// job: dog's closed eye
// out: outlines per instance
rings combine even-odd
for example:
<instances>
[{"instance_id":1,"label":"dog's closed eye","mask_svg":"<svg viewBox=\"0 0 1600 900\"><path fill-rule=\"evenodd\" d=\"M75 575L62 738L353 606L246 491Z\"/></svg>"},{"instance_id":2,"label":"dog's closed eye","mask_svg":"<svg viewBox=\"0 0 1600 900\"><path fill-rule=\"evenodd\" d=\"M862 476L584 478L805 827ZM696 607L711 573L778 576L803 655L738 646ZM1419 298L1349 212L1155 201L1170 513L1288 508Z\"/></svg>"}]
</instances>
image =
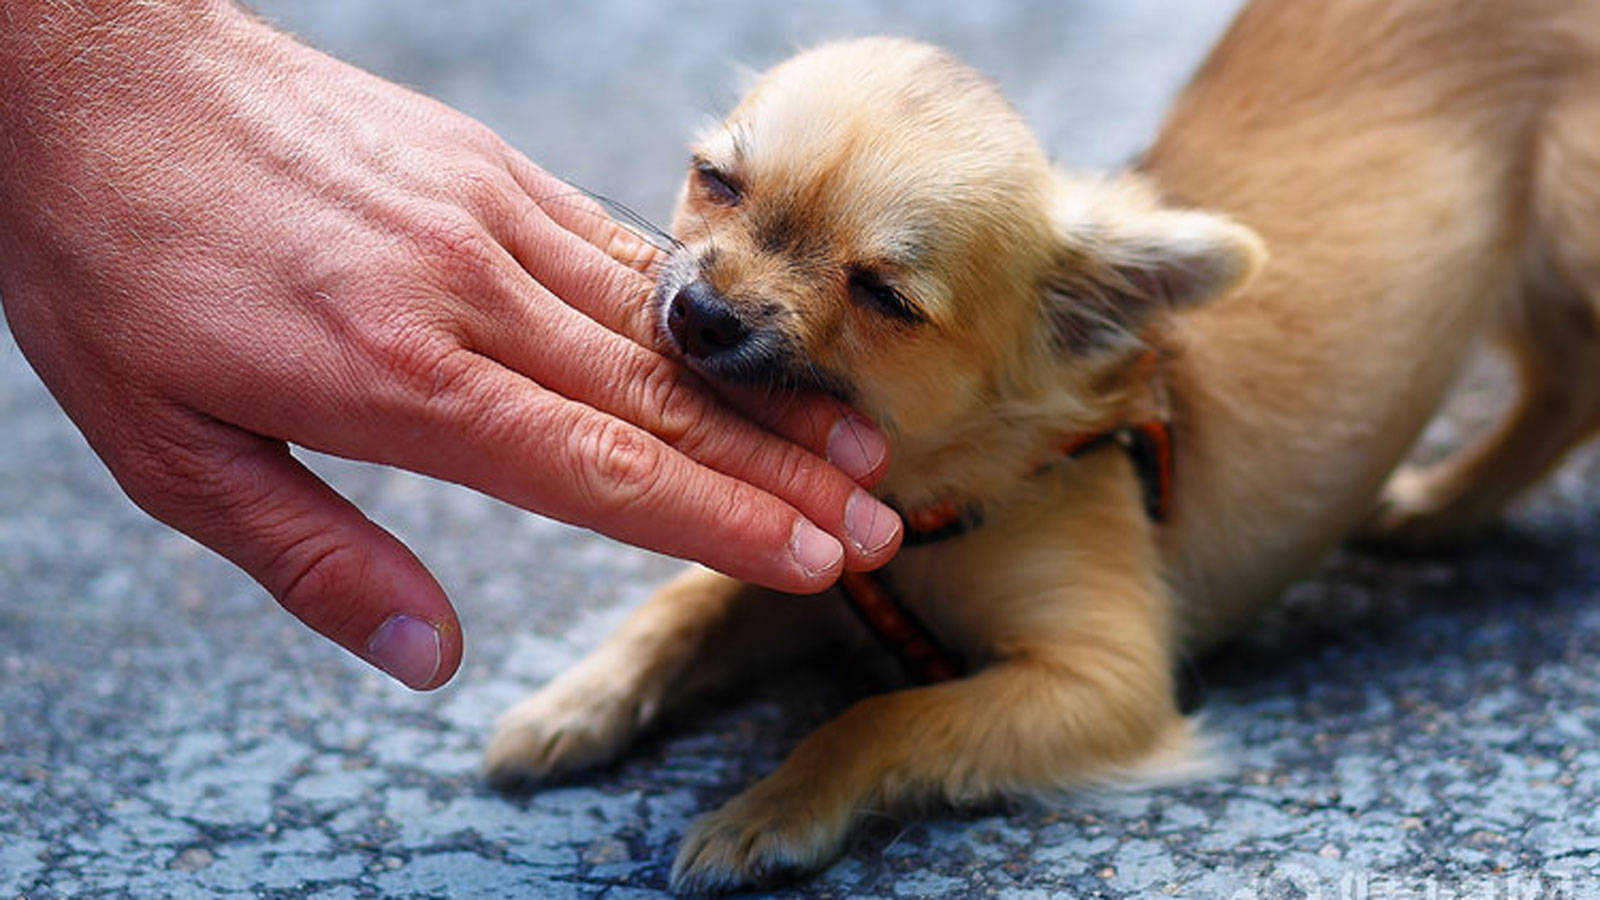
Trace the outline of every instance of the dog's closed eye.
<instances>
[{"instance_id":1,"label":"dog's closed eye","mask_svg":"<svg viewBox=\"0 0 1600 900\"><path fill-rule=\"evenodd\" d=\"M848 285L852 300L857 304L898 320L919 325L928 321L927 314L881 273L870 269L857 267L850 272Z\"/></svg>"},{"instance_id":2,"label":"dog's closed eye","mask_svg":"<svg viewBox=\"0 0 1600 900\"><path fill-rule=\"evenodd\" d=\"M692 165L695 184L700 193L709 201L720 206L737 206L743 201L743 192L735 179L709 161L702 159L695 159Z\"/></svg>"}]
</instances>

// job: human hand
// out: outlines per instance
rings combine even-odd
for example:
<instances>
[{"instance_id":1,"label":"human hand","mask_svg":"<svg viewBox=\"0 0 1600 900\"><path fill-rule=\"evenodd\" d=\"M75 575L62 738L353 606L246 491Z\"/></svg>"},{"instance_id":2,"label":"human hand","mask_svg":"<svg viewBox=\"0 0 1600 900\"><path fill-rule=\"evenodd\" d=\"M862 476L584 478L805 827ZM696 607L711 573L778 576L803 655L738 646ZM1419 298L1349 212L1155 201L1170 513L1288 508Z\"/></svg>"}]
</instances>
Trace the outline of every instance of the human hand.
<instances>
[{"instance_id":1,"label":"human hand","mask_svg":"<svg viewBox=\"0 0 1600 900\"><path fill-rule=\"evenodd\" d=\"M135 503L240 565L306 624L418 690L442 685L460 664L460 626L441 588L411 552L294 460L288 444L396 466L461 483L526 508L786 591L820 591L844 569L879 566L899 548L899 519L863 490L886 466L884 440L836 401L812 397L760 415L771 432L726 409L679 366L649 349L654 334L643 305L652 250L465 116L294 42L227 5L185 0L123 4L89 22L78 5L12 3L0 51L0 296L15 340Z\"/></svg>"}]
</instances>

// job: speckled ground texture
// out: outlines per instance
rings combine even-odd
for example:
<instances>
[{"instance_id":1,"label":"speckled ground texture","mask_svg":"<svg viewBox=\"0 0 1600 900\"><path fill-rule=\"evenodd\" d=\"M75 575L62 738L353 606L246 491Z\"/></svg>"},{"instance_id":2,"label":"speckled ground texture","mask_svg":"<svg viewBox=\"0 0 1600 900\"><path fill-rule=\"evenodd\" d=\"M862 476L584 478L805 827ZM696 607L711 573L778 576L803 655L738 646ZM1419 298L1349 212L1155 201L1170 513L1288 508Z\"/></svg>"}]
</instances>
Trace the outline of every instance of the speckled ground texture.
<instances>
[{"instance_id":1,"label":"speckled ground texture","mask_svg":"<svg viewBox=\"0 0 1600 900\"><path fill-rule=\"evenodd\" d=\"M248 580L190 542L144 518L121 496L7 339L0 341L0 848L0 897L646 897L661 893L676 842L689 820L771 768L804 732L879 683L846 664L799 672L721 705L678 717L610 771L520 800L489 792L476 770L495 713L575 659L676 564L559 526L445 484L318 457L311 462L427 559L462 609L468 658L454 684L432 695L409 694L305 632ZM811 897L1600 897L1600 454L1578 456L1498 531L1454 554L1404 559L1344 553L1290 594L1287 612L1246 642L1200 665L1208 727L1222 740L1230 771L1186 786L870 824L830 870L779 895ZM1232 12L1227 1L1085 0L1071 4L594 2L590 4L270 1L263 12L332 51L477 114L548 168L664 220L691 131L735 97L742 67L760 68L823 36L892 31L942 41L997 77L1060 158L1110 166L1136 152L1170 94ZM1496 372L1479 373L1428 441L1443 446L1492 413Z\"/></svg>"}]
</instances>

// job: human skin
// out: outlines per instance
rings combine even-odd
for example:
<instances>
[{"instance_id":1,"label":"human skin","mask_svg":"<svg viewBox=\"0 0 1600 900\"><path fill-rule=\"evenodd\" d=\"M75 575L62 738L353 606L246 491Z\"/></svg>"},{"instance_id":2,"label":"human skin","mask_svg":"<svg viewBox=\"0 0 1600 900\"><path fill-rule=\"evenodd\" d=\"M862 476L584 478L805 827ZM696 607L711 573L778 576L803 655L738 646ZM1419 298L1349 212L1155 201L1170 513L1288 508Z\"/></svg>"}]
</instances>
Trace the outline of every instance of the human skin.
<instances>
[{"instance_id":1,"label":"human skin","mask_svg":"<svg viewBox=\"0 0 1600 900\"><path fill-rule=\"evenodd\" d=\"M887 467L885 442L871 426L836 400L811 396L735 413L678 364L658 353L645 302L654 250L466 116L302 45L226 3L196 0L64 4L42 0L8 0L0 10L0 288L8 324L26 357L130 497L146 511L236 562L309 626L417 690L443 685L460 665L461 630L448 598L415 555L296 461L290 445L403 468L460 483L527 509L789 592L818 592L845 570L880 566L899 548L899 518L865 491Z\"/></svg>"}]
</instances>

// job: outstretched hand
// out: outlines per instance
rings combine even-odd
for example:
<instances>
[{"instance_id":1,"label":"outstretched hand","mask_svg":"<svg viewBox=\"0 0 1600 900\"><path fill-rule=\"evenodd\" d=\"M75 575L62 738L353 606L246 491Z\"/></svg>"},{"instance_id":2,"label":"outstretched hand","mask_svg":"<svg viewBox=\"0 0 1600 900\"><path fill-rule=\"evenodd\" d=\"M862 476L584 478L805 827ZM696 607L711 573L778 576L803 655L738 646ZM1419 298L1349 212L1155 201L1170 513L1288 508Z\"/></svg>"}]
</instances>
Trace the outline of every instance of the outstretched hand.
<instances>
[{"instance_id":1,"label":"outstretched hand","mask_svg":"<svg viewBox=\"0 0 1600 900\"><path fill-rule=\"evenodd\" d=\"M130 496L143 508L239 564L305 623L418 690L444 684L460 663L461 631L446 596L414 554L298 463L289 444L410 469L470 486L525 508L789 592L820 591L843 570L879 566L899 547L899 519L863 490L886 466L883 438L844 406L826 398L797 399L752 421L727 409L675 363L656 353L645 302L654 250L468 117L290 40L223 3L130 4L99 22L57 4L23 0L0 42L0 291L9 325L26 356Z\"/></svg>"}]
</instances>

